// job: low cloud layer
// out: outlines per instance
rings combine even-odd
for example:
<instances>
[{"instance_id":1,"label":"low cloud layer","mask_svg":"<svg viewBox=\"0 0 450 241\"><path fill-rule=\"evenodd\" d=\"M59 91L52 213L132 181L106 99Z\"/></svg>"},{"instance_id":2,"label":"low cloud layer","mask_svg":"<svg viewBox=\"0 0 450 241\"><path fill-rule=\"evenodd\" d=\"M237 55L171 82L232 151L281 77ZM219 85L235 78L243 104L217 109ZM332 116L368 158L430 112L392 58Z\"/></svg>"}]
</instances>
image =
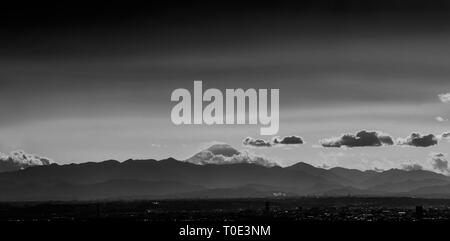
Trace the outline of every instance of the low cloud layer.
<instances>
[{"instance_id":1,"label":"low cloud layer","mask_svg":"<svg viewBox=\"0 0 450 241\"><path fill-rule=\"evenodd\" d=\"M286 136L282 138L277 137L273 139L273 143L276 144L282 144L286 145L297 144L302 144L304 143L303 139L299 136Z\"/></svg>"},{"instance_id":2,"label":"low cloud layer","mask_svg":"<svg viewBox=\"0 0 450 241\"><path fill-rule=\"evenodd\" d=\"M431 153L431 163L433 168L443 173L448 173L450 172L448 164L448 160L446 158L446 154L440 153Z\"/></svg>"},{"instance_id":3,"label":"low cloud layer","mask_svg":"<svg viewBox=\"0 0 450 241\"><path fill-rule=\"evenodd\" d=\"M272 147L282 145L299 145L304 143L304 141L302 137L293 135L292 136L276 137L273 138L272 141L268 141L261 139L249 137L246 137L243 141L243 145L247 146L256 147Z\"/></svg>"},{"instance_id":4,"label":"low cloud layer","mask_svg":"<svg viewBox=\"0 0 450 241\"><path fill-rule=\"evenodd\" d=\"M366 131L364 130L359 132L355 135L351 134L344 134L339 137L334 137L326 139L320 140L320 144L324 147L355 147L376 146L389 145L393 145L394 143L392 139L389 135L376 131Z\"/></svg>"},{"instance_id":5,"label":"low cloud layer","mask_svg":"<svg viewBox=\"0 0 450 241\"><path fill-rule=\"evenodd\" d=\"M397 144L402 145L406 145L420 147L427 147L435 145L439 144L438 143L438 138L434 135L433 134L423 135L423 136L419 133L412 133L411 135L405 138L399 138L397 142Z\"/></svg>"}]
</instances>

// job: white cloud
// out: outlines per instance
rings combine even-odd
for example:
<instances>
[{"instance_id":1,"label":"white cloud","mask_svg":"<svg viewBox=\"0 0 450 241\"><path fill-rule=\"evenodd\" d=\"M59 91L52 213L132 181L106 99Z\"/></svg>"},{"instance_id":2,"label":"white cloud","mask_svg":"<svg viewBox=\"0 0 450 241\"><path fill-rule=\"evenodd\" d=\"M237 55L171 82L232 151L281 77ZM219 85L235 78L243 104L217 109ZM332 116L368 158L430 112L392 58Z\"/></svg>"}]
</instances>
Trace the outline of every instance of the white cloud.
<instances>
[{"instance_id":1,"label":"white cloud","mask_svg":"<svg viewBox=\"0 0 450 241\"><path fill-rule=\"evenodd\" d=\"M440 116L439 116L435 118L437 120L435 121L442 122L448 121L448 119L446 119Z\"/></svg>"},{"instance_id":2,"label":"white cloud","mask_svg":"<svg viewBox=\"0 0 450 241\"><path fill-rule=\"evenodd\" d=\"M0 153L0 162L7 162L12 163L18 167L19 168L25 168L30 166L47 165L48 165L54 162L50 159L45 157L43 157L32 154L27 153L22 150L15 150L17 151L13 151L8 155L9 154Z\"/></svg>"}]
</instances>

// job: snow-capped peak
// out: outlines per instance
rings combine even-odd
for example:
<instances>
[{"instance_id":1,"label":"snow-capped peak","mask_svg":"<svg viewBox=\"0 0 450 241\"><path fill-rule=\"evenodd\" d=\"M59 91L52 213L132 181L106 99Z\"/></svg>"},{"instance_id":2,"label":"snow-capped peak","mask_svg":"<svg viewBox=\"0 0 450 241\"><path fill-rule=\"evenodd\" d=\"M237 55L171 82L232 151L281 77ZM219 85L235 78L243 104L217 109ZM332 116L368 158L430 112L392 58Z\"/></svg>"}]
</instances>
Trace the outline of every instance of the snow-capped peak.
<instances>
[{"instance_id":1,"label":"snow-capped peak","mask_svg":"<svg viewBox=\"0 0 450 241\"><path fill-rule=\"evenodd\" d=\"M257 156L246 151L241 152L231 146L227 144L214 144L208 148L199 152L190 158L185 161L199 165L212 164L222 165L227 164L235 164L242 163L255 164L263 166L271 167L276 165L275 163L263 157Z\"/></svg>"}]
</instances>

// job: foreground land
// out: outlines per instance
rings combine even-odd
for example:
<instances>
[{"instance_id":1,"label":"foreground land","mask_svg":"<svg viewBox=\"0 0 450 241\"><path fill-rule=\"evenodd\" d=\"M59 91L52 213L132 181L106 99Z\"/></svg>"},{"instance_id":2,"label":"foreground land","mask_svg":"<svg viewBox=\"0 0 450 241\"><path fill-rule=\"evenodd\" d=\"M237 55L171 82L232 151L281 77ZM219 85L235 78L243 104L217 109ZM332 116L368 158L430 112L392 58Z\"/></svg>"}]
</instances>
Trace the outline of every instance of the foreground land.
<instances>
[{"instance_id":1,"label":"foreground land","mask_svg":"<svg viewBox=\"0 0 450 241\"><path fill-rule=\"evenodd\" d=\"M113 220L122 221L147 221L151 222L184 221L216 222L275 221L350 221L354 222L389 221L395 222L400 221L418 221L422 220L435 221L450 221L450 199L435 199L372 197L300 197L302 198L266 199L225 199L183 200L150 200L128 201L52 202L30 202L0 203L0 221L109 221Z\"/></svg>"}]
</instances>

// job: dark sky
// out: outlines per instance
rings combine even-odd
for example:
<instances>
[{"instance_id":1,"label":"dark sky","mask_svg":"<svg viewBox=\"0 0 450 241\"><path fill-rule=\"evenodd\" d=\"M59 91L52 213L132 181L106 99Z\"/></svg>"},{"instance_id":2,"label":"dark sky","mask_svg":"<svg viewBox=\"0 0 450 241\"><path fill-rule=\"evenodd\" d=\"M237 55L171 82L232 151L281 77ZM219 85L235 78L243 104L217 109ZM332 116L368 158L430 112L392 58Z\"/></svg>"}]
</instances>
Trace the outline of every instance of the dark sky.
<instances>
[{"instance_id":1,"label":"dark sky","mask_svg":"<svg viewBox=\"0 0 450 241\"><path fill-rule=\"evenodd\" d=\"M138 51L151 40L153 51L167 51L167 49L206 47L217 47L223 45L234 45L249 41L271 32L271 37L288 38L297 36L299 31L306 33L339 33L343 31L369 32L374 31L404 31L408 32L433 31L441 31L448 26L448 12L450 5L447 1L435 1L431 4L426 1L322 1L299 1L299 3L234 3L229 1L205 3L201 2L181 3L174 1L158 1L152 4L97 4L54 4L36 3L32 5L4 5L0 11L2 34L3 50L12 55L29 54L48 56L60 54L91 55L129 54Z\"/></svg>"},{"instance_id":2,"label":"dark sky","mask_svg":"<svg viewBox=\"0 0 450 241\"><path fill-rule=\"evenodd\" d=\"M98 161L109 158L158 157L172 156L186 158L207 143L214 141L226 142L238 147L246 136L257 136L260 130L256 126L224 127L176 127L170 121L170 92L177 88L192 88L192 80L203 79L205 88L280 88L280 135L301 135L308 143L290 151L258 150L286 164L302 160L315 164L340 165L362 168L395 167L406 161L426 162L430 149L398 148L382 152L377 148L363 148L345 155L314 147L320 139L366 129L386 132L396 137L405 137L414 131L438 134L449 129L448 122L436 122L435 117L450 118L449 107L438 100L438 94L450 92L450 26L449 17L450 4L446 1L371 1L350 1L302 1L298 3L235 3L231 2L197 3L178 3L174 1L142 5L132 3L95 5L77 3L58 5L40 3L24 6L4 5L0 11L0 109L3 113L0 119L0 153L20 149L51 157L61 162ZM442 143L434 151L449 151L448 143ZM368 160L361 163L361 155Z\"/></svg>"}]
</instances>

